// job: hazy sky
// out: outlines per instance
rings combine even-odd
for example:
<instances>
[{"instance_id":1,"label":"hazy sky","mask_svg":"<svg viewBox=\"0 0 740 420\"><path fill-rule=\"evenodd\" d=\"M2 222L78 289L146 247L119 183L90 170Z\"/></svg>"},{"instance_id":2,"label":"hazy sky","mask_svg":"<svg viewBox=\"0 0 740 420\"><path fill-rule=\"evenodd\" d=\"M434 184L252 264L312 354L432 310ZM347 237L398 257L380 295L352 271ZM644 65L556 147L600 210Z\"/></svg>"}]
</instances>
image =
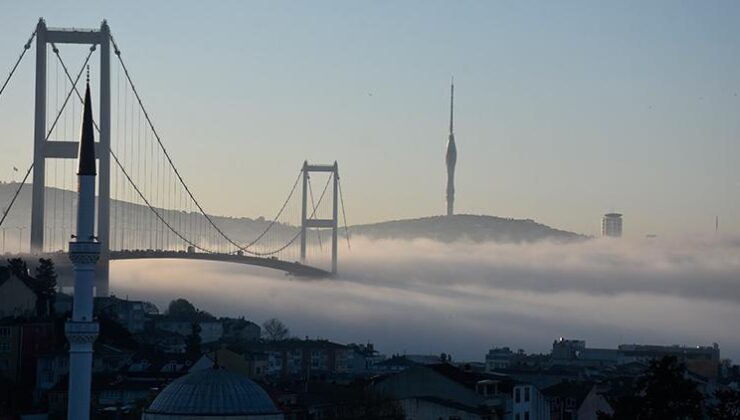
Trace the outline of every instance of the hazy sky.
<instances>
[{"instance_id":1,"label":"hazy sky","mask_svg":"<svg viewBox=\"0 0 740 420\"><path fill-rule=\"evenodd\" d=\"M740 151L740 3L734 1L506 2L462 1L287 2L105 1L5 1L0 4L0 72L5 76L40 15L52 26L96 27L106 17L159 131L185 176L211 213L252 216L273 214L290 187L303 160L340 163L350 224L444 213L444 151L447 134L449 79L453 73L456 81L457 211L531 219L560 228L596 234L601 212L612 210L624 212L626 236L654 233L665 236L712 232L717 214L724 232L740 233L740 171L737 164ZM27 168L32 156L33 54L29 54L7 92L0 99L0 178L8 179L12 165Z\"/></svg>"}]
</instances>

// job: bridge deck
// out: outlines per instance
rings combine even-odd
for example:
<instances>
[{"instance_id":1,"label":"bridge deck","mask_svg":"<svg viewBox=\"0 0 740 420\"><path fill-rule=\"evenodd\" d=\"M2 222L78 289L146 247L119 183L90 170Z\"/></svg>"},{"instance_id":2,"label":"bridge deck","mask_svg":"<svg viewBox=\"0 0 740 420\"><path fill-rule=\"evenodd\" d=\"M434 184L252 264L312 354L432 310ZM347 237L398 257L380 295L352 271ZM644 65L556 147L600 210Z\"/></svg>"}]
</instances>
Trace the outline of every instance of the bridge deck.
<instances>
[{"instance_id":1,"label":"bridge deck","mask_svg":"<svg viewBox=\"0 0 740 420\"><path fill-rule=\"evenodd\" d=\"M171 251L126 250L122 251L110 251L110 260L160 259L183 259L225 262L264 267L279 270L295 276L306 277L329 277L333 275L329 271L295 262L286 261L275 258L270 258L229 254L203 253L189 253L182 251ZM55 252L38 255L5 253L1 258L8 259L18 257L24 259L32 267L39 257L52 259L60 270L64 270L68 264L68 253Z\"/></svg>"},{"instance_id":2,"label":"bridge deck","mask_svg":"<svg viewBox=\"0 0 740 420\"><path fill-rule=\"evenodd\" d=\"M328 277L332 274L325 270L305 265L298 262L290 262L274 258L270 258L232 254L202 253L193 252L175 251L126 250L121 251L110 251L110 260L117 260L144 259L183 259L226 262L258 266L280 270L296 276L313 277Z\"/></svg>"}]
</instances>

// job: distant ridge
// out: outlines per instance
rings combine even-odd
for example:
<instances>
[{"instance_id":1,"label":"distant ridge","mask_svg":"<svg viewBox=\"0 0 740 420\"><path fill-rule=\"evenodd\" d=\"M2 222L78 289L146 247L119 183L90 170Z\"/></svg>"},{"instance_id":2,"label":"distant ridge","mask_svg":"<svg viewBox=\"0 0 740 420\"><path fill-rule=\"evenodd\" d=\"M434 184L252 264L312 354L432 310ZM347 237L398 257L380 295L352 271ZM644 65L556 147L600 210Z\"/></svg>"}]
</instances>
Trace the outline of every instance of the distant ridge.
<instances>
[{"instance_id":1,"label":"distant ridge","mask_svg":"<svg viewBox=\"0 0 740 420\"><path fill-rule=\"evenodd\" d=\"M429 239L444 242L464 241L510 243L525 243L546 240L565 242L587 239L584 235L552 228L529 219L513 219L482 215L467 215L462 214L450 216L435 216L412 219L399 220L354 226L350 228L350 234L363 236L373 239L400 239L404 240L423 239Z\"/></svg>"},{"instance_id":2,"label":"distant ridge","mask_svg":"<svg viewBox=\"0 0 740 420\"><path fill-rule=\"evenodd\" d=\"M576 233L555 229L528 219L513 219L482 215L435 216L351 226L349 230L351 235L365 236L371 239L400 239L404 240L427 239L443 242L465 241L509 243L525 243L546 240L561 242L575 241L589 238ZM211 215L216 224L230 236L241 243L249 242L265 229L270 222L264 218L226 217ZM9 251L17 247L18 232L15 227L25 227L23 233L27 241L30 223L31 185L27 184L23 189L14 208L10 213L3 227L12 230L7 233L8 247ZM63 202L67 210L56 216L56 226L72 226L72 203L76 203L76 192L46 187L46 205L50 211L56 204L60 210ZM136 215L152 217L149 210L144 205L114 201L111 215L113 219L130 220L136 219ZM17 183L0 183L0 207L6 206L18 186ZM299 227L279 224L275 228L275 237L286 241L293 237ZM63 233L57 232L54 243L54 250L63 247L70 235L71 231ZM191 218L195 220L201 218L199 214L182 212L180 216L187 223ZM178 212L160 209L160 214L171 215ZM308 235L311 241L316 241L315 232ZM51 211L46 221L54 219Z\"/></svg>"}]
</instances>

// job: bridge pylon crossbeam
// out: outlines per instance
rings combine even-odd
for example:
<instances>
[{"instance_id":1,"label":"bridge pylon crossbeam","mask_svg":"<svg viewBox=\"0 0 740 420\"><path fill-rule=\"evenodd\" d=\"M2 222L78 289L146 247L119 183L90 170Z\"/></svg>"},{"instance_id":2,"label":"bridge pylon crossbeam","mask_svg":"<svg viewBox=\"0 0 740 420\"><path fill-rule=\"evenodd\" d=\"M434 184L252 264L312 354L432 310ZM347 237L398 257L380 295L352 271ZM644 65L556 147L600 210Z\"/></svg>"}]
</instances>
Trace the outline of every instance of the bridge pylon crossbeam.
<instances>
[{"instance_id":1,"label":"bridge pylon crossbeam","mask_svg":"<svg viewBox=\"0 0 740 420\"><path fill-rule=\"evenodd\" d=\"M87 44L93 50L99 47L100 51L99 94L100 107L98 120L100 132L96 148L96 157L98 161L98 215L97 236L101 245L101 254L97 269L96 282L96 296L107 296L109 292L110 172L110 114L111 108L110 85L110 30L105 20L101 24L100 29L88 30L69 28L47 28L45 21L41 18L37 24L36 39L35 98L34 127L34 145L30 249L32 254L39 255L44 252L44 211L46 159L78 159L78 143L69 139L59 139L49 140L46 133L47 119L46 111L48 103L47 93L47 46L61 44Z\"/></svg>"}]
</instances>

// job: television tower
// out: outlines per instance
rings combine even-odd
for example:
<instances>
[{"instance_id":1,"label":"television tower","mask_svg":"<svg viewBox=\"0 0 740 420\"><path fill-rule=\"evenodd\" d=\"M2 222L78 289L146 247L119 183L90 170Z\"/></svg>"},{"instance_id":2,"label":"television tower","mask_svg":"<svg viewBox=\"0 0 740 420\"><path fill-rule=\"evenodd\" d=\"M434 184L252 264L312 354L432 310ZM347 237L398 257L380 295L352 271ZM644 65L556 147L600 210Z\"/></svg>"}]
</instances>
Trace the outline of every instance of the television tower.
<instances>
[{"instance_id":1,"label":"television tower","mask_svg":"<svg viewBox=\"0 0 740 420\"><path fill-rule=\"evenodd\" d=\"M718 235L719 233L719 225L718 214L715 219L715 235Z\"/></svg>"},{"instance_id":2,"label":"television tower","mask_svg":"<svg viewBox=\"0 0 740 420\"><path fill-rule=\"evenodd\" d=\"M447 182L446 196L447 200L447 215L451 217L454 213L454 178L457 156L457 152L453 128L454 104L454 77L451 81L450 114L450 123L446 154Z\"/></svg>"},{"instance_id":3,"label":"television tower","mask_svg":"<svg viewBox=\"0 0 740 420\"><path fill-rule=\"evenodd\" d=\"M92 110L88 67L88 73L78 158L78 204L76 237L69 244L69 255L73 264L74 276L74 292L72 320L66 323L66 335L70 346L68 419L85 420L90 419L93 344L98 335L98 325L93 319L93 291L96 264L100 256L100 243L94 233L95 217L95 205L96 165Z\"/></svg>"}]
</instances>

